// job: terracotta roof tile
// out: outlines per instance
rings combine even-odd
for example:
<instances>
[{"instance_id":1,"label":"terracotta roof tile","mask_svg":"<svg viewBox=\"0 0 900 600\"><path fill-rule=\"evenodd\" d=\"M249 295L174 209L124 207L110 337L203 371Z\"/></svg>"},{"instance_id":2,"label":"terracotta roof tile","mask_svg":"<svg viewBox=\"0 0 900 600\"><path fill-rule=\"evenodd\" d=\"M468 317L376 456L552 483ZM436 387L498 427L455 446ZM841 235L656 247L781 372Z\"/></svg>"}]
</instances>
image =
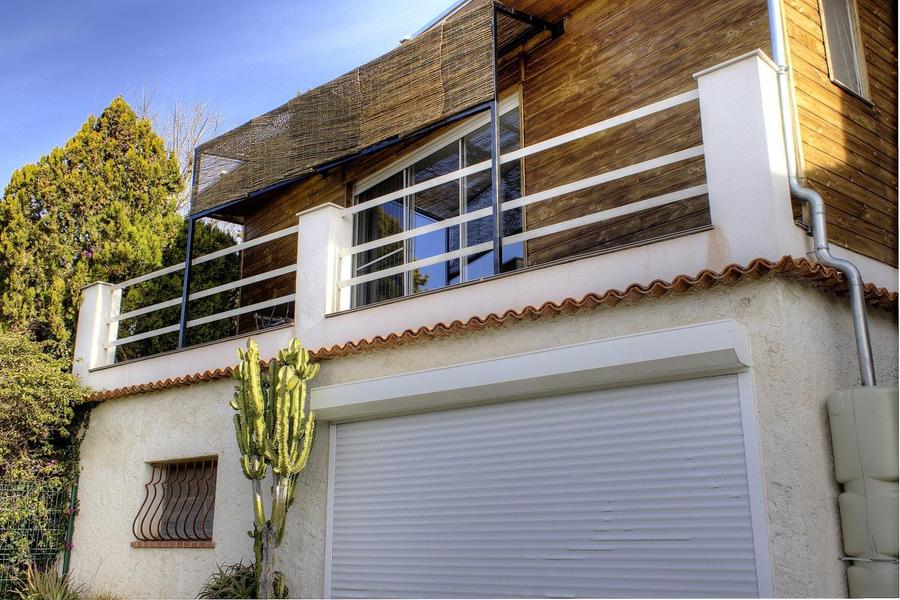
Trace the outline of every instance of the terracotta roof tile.
<instances>
[{"instance_id":1,"label":"terracotta roof tile","mask_svg":"<svg viewBox=\"0 0 900 600\"><path fill-rule=\"evenodd\" d=\"M842 276L838 271L801 258L797 259L787 256L775 262L764 259L755 259L745 266L732 264L719 271L706 269L694 276L680 275L667 282L657 279L645 285L634 283L622 290L609 290L600 294L590 293L579 299L567 298L558 302L549 301L537 307L530 305L518 310L508 310L500 314L492 313L484 317L474 316L464 321L458 320L403 331L319 349L311 353L319 360L333 359L361 352L399 346L404 344L487 329L518 321L529 321L588 310L603 306L611 308L624 301L632 302L645 298L654 298L722 285L731 285L743 280L756 280L771 274L804 281L835 295L846 296L846 287ZM97 392L88 397L88 401L100 401L232 377L232 366L150 383ZM866 283L865 288L867 301L871 306L892 310L897 308L898 294Z\"/></svg>"}]
</instances>

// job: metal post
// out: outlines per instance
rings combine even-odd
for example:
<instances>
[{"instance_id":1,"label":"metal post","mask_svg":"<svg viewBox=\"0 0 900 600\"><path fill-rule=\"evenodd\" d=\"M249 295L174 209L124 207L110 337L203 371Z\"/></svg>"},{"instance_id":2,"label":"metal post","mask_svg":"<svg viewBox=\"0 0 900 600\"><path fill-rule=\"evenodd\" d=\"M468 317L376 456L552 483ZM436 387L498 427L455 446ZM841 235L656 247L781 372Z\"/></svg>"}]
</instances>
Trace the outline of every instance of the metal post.
<instances>
[{"instance_id":1,"label":"metal post","mask_svg":"<svg viewBox=\"0 0 900 600\"><path fill-rule=\"evenodd\" d=\"M500 274L502 267L502 226L500 157L501 153L500 142L499 107L498 77L497 68L497 16L495 7L492 16L492 70L493 98L490 105L490 122L492 141L492 164L493 220L494 274Z\"/></svg>"},{"instance_id":2,"label":"metal post","mask_svg":"<svg viewBox=\"0 0 900 600\"><path fill-rule=\"evenodd\" d=\"M183 275L183 287L179 327L178 348L180 349L184 348L186 344L186 330L188 315L188 302L190 287L190 281L192 257L192 248L194 225L197 217L189 216L185 257L185 265Z\"/></svg>"},{"instance_id":3,"label":"metal post","mask_svg":"<svg viewBox=\"0 0 900 600\"><path fill-rule=\"evenodd\" d=\"M68 516L65 539L62 568L62 576L66 577L69 571L72 546L72 542L74 525L74 521L77 503L78 477L72 484L67 512Z\"/></svg>"},{"instance_id":4,"label":"metal post","mask_svg":"<svg viewBox=\"0 0 900 600\"><path fill-rule=\"evenodd\" d=\"M191 204L191 208L193 208L193 204L199 187L200 167L200 152L199 147L195 147L193 155L192 171L191 176L191 190L190 194Z\"/></svg>"}]
</instances>

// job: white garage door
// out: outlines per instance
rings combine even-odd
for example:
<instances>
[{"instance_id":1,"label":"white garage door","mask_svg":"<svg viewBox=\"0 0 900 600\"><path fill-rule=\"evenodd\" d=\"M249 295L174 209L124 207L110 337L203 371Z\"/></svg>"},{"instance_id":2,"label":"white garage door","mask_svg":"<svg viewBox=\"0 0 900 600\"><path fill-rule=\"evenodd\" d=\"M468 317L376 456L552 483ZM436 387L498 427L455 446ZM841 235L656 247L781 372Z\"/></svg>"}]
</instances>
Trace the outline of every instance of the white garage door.
<instances>
[{"instance_id":1,"label":"white garage door","mask_svg":"<svg viewBox=\"0 0 900 600\"><path fill-rule=\"evenodd\" d=\"M338 425L335 432L331 531L330 592L334 597L616 597L755 596L758 592L737 376L727 376L529 400Z\"/></svg>"}]
</instances>

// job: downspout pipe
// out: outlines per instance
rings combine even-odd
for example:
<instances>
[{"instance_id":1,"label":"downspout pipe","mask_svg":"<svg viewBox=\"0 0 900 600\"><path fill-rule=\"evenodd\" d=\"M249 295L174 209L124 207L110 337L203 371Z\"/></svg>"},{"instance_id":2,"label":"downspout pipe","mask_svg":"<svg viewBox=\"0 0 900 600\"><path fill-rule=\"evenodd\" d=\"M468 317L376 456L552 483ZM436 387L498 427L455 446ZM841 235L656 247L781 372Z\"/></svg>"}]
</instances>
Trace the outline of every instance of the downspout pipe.
<instances>
[{"instance_id":1,"label":"downspout pipe","mask_svg":"<svg viewBox=\"0 0 900 600\"><path fill-rule=\"evenodd\" d=\"M778 82L784 139L787 161L787 171L791 196L807 204L810 210L812 231L816 258L821 265L839 270L848 285L862 387L877 385L867 317L864 284L860 270L851 262L832 255L828 241L825 202L818 192L801 184L798 174L798 161L792 104L792 93L789 76L785 34L782 11L782 0L767 0L772 51L772 57L778 68Z\"/></svg>"}]
</instances>

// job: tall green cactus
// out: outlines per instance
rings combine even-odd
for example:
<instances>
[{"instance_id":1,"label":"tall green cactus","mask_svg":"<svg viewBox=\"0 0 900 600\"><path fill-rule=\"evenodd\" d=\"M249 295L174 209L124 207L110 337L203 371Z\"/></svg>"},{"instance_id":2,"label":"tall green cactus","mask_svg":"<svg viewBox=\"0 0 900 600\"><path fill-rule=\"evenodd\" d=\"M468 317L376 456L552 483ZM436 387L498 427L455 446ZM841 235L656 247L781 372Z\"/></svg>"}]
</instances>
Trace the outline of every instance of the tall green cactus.
<instances>
[{"instance_id":1,"label":"tall green cactus","mask_svg":"<svg viewBox=\"0 0 900 600\"><path fill-rule=\"evenodd\" d=\"M230 404L237 411L234 416L235 432L241 455L241 465L245 476L251 480L253 494L254 530L249 533L254 540L255 564L259 586L258 593L261 598L286 597L283 576L275 571L275 550L283 541L287 512L294 501L297 478L308 462L315 429L315 414L307 409L308 382L318 374L319 364L310 362L309 353L295 337L270 363L265 376L260 373L259 347L250 339L246 350L238 349L240 362L234 376L237 381L234 398ZM272 466L271 506L270 517L266 517L262 491L262 482Z\"/></svg>"}]
</instances>

